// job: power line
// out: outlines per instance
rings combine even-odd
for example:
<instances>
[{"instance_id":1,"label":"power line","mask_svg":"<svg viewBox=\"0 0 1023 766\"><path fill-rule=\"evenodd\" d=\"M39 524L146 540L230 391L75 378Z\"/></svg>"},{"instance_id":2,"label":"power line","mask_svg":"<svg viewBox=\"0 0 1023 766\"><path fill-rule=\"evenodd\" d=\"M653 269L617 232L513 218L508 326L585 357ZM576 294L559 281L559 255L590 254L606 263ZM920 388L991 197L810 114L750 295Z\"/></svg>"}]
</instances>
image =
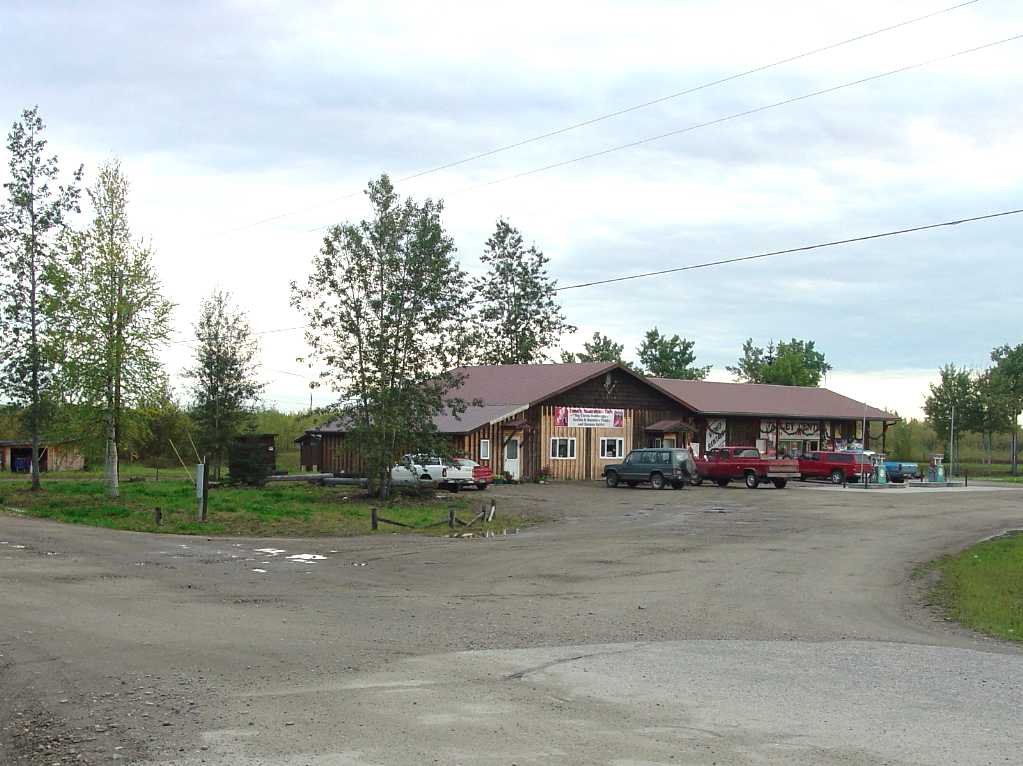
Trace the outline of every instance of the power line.
<instances>
[{"instance_id":1,"label":"power line","mask_svg":"<svg viewBox=\"0 0 1023 766\"><path fill-rule=\"evenodd\" d=\"M724 77L646 101L605 113L562 127L416 172L396 179L395 183L401 183L499 154L601 122L704 90L873 37L917 23L975 4L981 0L968 0L948 7L806 51ZM233 233L280 220L313 209L349 199L361 195L362 189L313 205L278 214L218 232L214 235Z\"/></svg>"},{"instance_id":2,"label":"power line","mask_svg":"<svg viewBox=\"0 0 1023 766\"><path fill-rule=\"evenodd\" d=\"M618 145L565 160L549 164L457 190L451 194L458 194L487 187L621 151L755 114L855 86L878 80L1018 40L1023 38L1023 33L959 51L884 72L804 94L685 127ZM324 229L328 226L322 226L309 231Z\"/></svg>"},{"instance_id":3,"label":"power line","mask_svg":"<svg viewBox=\"0 0 1023 766\"><path fill-rule=\"evenodd\" d=\"M555 288L555 292L560 292L693 270L740 262L758 260L781 255L798 253L902 235L1015 215L1023 213L1023 208L1008 210L910 227L811 244L786 249L716 260L659 270L573 284ZM262 331L266 333L309 329L308 325L303 326ZM478 300L469 304L474 305Z\"/></svg>"},{"instance_id":4,"label":"power line","mask_svg":"<svg viewBox=\"0 0 1023 766\"><path fill-rule=\"evenodd\" d=\"M750 255L717 260L660 270L575 284L556 288L558 292L663 275L704 268L820 249L912 233L1019 214L1023 212L1023 208L999 212L900 229L786 249Z\"/></svg>"}]
</instances>

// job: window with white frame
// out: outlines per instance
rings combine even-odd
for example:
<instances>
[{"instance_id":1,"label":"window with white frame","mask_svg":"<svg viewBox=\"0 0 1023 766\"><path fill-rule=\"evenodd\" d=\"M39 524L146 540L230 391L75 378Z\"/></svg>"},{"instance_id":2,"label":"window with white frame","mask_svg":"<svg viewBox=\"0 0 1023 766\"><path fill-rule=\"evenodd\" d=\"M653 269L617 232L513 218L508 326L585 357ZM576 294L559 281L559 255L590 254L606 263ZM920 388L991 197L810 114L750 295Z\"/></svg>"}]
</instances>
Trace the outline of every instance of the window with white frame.
<instances>
[{"instance_id":1,"label":"window with white frame","mask_svg":"<svg viewBox=\"0 0 1023 766\"><path fill-rule=\"evenodd\" d=\"M550 457L553 459L576 459L576 439L572 437L552 437L550 444Z\"/></svg>"},{"instance_id":2,"label":"window with white frame","mask_svg":"<svg viewBox=\"0 0 1023 766\"><path fill-rule=\"evenodd\" d=\"M489 460L491 456L490 451L490 439L481 439L479 447L479 456L480 460Z\"/></svg>"},{"instance_id":3,"label":"window with white frame","mask_svg":"<svg viewBox=\"0 0 1023 766\"><path fill-rule=\"evenodd\" d=\"M610 437L602 437L600 440L600 457L603 459L618 459L622 457L624 453L624 441L622 438Z\"/></svg>"}]
</instances>

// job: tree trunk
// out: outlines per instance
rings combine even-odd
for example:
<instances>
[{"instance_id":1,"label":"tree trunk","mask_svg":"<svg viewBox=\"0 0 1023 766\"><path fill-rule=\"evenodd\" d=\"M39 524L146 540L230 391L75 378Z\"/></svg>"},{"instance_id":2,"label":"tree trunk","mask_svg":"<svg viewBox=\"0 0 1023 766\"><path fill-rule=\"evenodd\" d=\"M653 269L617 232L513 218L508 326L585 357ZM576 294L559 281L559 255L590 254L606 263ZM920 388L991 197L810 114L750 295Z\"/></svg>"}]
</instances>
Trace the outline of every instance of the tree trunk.
<instances>
[{"instance_id":1,"label":"tree trunk","mask_svg":"<svg viewBox=\"0 0 1023 766\"><path fill-rule=\"evenodd\" d=\"M106 474L108 485L108 493L111 498L119 498L119 486L118 453L116 434L116 428L112 412L108 417L108 425L106 459Z\"/></svg>"},{"instance_id":2,"label":"tree trunk","mask_svg":"<svg viewBox=\"0 0 1023 766\"><path fill-rule=\"evenodd\" d=\"M40 439L37 425L33 425L32 432L32 449L31 472L31 490L36 491L41 488L40 479L40 469L39 465L40 457ZM37 418L33 418L34 424Z\"/></svg>"},{"instance_id":3,"label":"tree trunk","mask_svg":"<svg viewBox=\"0 0 1023 766\"><path fill-rule=\"evenodd\" d=\"M1019 412L1014 415L1012 426L1011 447L1012 452L1011 459L1011 476L1018 476L1018 424Z\"/></svg>"},{"instance_id":4,"label":"tree trunk","mask_svg":"<svg viewBox=\"0 0 1023 766\"><path fill-rule=\"evenodd\" d=\"M35 260L36 256L35 223L33 214L32 226L33 232L31 244L32 254L30 285L30 342L31 390L30 424L32 445L31 466L31 490L36 491L41 489L40 478L40 396L39 370L40 362L38 331L37 280Z\"/></svg>"},{"instance_id":5,"label":"tree trunk","mask_svg":"<svg viewBox=\"0 0 1023 766\"><path fill-rule=\"evenodd\" d=\"M113 396L110 431L108 438L113 442L108 452L108 462L111 458L109 452L113 453L112 461L108 466L111 471L110 486L110 496L114 498L119 497L119 451L121 435L121 419L122 397L121 387L123 358L123 286L119 274L117 278L115 337L114 342L114 363L112 371L113 383Z\"/></svg>"}]
</instances>

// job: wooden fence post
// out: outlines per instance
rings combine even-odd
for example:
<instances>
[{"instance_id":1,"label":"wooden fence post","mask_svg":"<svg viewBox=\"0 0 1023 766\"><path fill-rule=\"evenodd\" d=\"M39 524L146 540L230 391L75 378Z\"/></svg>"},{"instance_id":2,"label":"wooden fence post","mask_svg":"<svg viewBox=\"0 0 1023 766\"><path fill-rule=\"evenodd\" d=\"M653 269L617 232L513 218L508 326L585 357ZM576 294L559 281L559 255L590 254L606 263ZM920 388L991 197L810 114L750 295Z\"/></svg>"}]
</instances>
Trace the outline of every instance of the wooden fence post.
<instances>
[{"instance_id":1,"label":"wooden fence post","mask_svg":"<svg viewBox=\"0 0 1023 766\"><path fill-rule=\"evenodd\" d=\"M378 528L378 515L376 507L371 507L371 527L375 532Z\"/></svg>"},{"instance_id":2,"label":"wooden fence post","mask_svg":"<svg viewBox=\"0 0 1023 766\"><path fill-rule=\"evenodd\" d=\"M209 467L208 458L204 455L203 462L203 474L202 489L201 512L201 520L204 524L208 518L208 501L209 479Z\"/></svg>"},{"instance_id":3,"label":"wooden fence post","mask_svg":"<svg viewBox=\"0 0 1023 766\"><path fill-rule=\"evenodd\" d=\"M455 525L455 512L454 508L449 508L448 521L448 526L453 529Z\"/></svg>"}]
</instances>

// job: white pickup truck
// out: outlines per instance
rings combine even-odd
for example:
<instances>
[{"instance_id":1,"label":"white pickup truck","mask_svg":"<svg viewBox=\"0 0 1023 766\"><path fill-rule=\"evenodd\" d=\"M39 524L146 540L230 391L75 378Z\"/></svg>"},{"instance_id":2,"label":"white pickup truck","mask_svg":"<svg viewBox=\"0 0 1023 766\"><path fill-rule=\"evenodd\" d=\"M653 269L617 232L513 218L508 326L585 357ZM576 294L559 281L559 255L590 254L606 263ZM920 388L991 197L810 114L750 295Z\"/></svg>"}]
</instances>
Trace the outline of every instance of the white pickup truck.
<instances>
[{"instance_id":1,"label":"white pickup truck","mask_svg":"<svg viewBox=\"0 0 1023 766\"><path fill-rule=\"evenodd\" d=\"M416 463L409 454L391 469L391 483L395 486L417 486L429 488L437 486L437 482L426 468Z\"/></svg>"},{"instance_id":2,"label":"white pickup truck","mask_svg":"<svg viewBox=\"0 0 1023 766\"><path fill-rule=\"evenodd\" d=\"M454 492L460 491L463 487L470 486L475 484L472 468L460 466L452 460L433 455L418 454L420 455L405 455L402 462L415 465L431 477L438 487Z\"/></svg>"}]
</instances>

